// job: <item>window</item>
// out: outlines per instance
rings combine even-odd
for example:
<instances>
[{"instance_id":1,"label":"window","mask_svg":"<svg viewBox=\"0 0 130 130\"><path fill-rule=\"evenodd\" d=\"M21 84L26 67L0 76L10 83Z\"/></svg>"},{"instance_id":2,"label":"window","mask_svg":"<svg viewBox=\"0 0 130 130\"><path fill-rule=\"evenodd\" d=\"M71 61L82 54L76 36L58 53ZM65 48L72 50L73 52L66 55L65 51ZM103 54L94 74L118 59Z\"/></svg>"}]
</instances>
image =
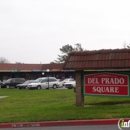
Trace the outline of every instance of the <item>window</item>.
<instances>
[{"instance_id":1,"label":"window","mask_svg":"<svg viewBox=\"0 0 130 130\"><path fill-rule=\"evenodd\" d=\"M50 77L49 82L53 82L58 81L54 78L51 78Z\"/></svg>"},{"instance_id":2,"label":"window","mask_svg":"<svg viewBox=\"0 0 130 130\"><path fill-rule=\"evenodd\" d=\"M69 81L74 81L74 79L70 79Z\"/></svg>"},{"instance_id":3,"label":"window","mask_svg":"<svg viewBox=\"0 0 130 130\"><path fill-rule=\"evenodd\" d=\"M48 80L47 79L43 79L41 82L41 83L48 82Z\"/></svg>"},{"instance_id":4,"label":"window","mask_svg":"<svg viewBox=\"0 0 130 130\"><path fill-rule=\"evenodd\" d=\"M16 79L12 79L11 82L16 82L17 80Z\"/></svg>"}]
</instances>

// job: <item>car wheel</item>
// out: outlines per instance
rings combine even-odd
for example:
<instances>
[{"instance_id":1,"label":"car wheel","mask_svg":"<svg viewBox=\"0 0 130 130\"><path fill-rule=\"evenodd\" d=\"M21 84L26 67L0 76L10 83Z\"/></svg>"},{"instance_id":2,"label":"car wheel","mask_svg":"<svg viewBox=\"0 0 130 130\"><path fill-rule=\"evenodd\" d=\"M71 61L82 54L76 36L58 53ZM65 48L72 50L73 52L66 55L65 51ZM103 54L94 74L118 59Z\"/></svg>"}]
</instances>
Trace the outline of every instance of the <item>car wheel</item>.
<instances>
[{"instance_id":1,"label":"car wheel","mask_svg":"<svg viewBox=\"0 0 130 130\"><path fill-rule=\"evenodd\" d=\"M28 90L29 89L26 85L25 89Z\"/></svg>"},{"instance_id":2,"label":"car wheel","mask_svg":"<svg viewBox=\"0 0 130 130\"><path fill-rule=\"evenodd\" d=\"M11 87L9 85L5 85L7 86L5 87L9 89Z\"/></svg>"},{"instance_id":3,"label":"car wheel","mask_svg":"<svg viewBox=\"0 0 130 130\"><path fill-rule=\"evenodd\" d=\"M57 87L57 85L53 85L53 89L56 89Z\"/></svg>"},{"instance_id":4,"label":"car wheel","mask_svg":"<svg viewBox=\"0 0 130 130\"><path fill-rule=\"evenodd\" d=\"M37 89L40 90L41 88L41 86L37 86Z\"/></svg>"}]
</instances>

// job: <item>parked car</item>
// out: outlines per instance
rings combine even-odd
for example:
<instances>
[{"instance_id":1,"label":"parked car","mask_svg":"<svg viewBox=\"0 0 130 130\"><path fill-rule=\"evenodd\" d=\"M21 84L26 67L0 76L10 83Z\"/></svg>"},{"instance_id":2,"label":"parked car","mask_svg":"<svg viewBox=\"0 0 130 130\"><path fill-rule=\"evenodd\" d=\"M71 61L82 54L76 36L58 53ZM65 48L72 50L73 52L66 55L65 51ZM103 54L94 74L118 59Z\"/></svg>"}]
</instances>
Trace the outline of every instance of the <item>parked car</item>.
<instances>
[{"instance_id":1,"label":"parked car","mask_svg":"<svg viewBox=\"0 0 130 130\"><path fill-rule=\"evenodd\" d=\"M53 88L54 89L58 87L58 83L56 78L54 77L41 77L43 78L39 78L33 81L33 83L28 84L28 89L46 89Z\"/></svg>"},{"instance_id":2,"label":"parked car","mask_svg":"<svg viewBox=\"0 0 130 130\"><path fill-rule=\"evenodd\" d=\"M61 87L60 83L61 79L57 79L57 88L61 88Z\"/></svg>"},{"instance_id":3,"label":"parked car","mask_svg":"<svg viewBox=\"0 0 130 130\"><path fill-rule=\"evenodd\" d=\"M34 80L28 80L26 81L25 82L21 84L17 84L16 87L19 89L29 89L27 88L28 84L32 83Z\"/></svg>"},{"instance_id":4,"label":"parked car","mask_svg":"<svg viewBox=\"0 0 130 130\"><path fill-rule=\"evenodd\" d=\"M26 82L25 81L25 79L23 78L11 78L7 80L2 84L1 88L12 88L10 87L16 88L16 85L19 84Z\"/></svg>"},{"instance_id":5,"label":"parked car","mask_svg":"<svg viewBox=\"0 0 130 130\"><path fill-rule=\"evenodd\" d=\"M72 81L76 81L72 78L67 78L62 81L61 82L62 88L64 85L64 84Z\"/></svg>"},{"instance_id":6,"label":"parked car","mask_svg":"<svg viewBox=\"0 0 130 130\"><path fill-rule=\"evenodd\" d=\"M74 81L76 80L64 83L64 87L68 88L69 89L75 88L76 86L76 81Z\"/></svg>"},{"instance_id":7,"label":"parked car","mask_svg":"<svg viewBox=\"0 0 130 130\"><path fill-rule=\"evenodd\" d=\"M0 89L1 87L3 83L0 79Z\"/></svg>"},{"instance_id":8,"label":"parked car","mask_svg":"<svg viewBox=\"0 0 130 130\"><path fill-rule=\"evenodd\" d=\"M58 85L60 87L64 86L63 85L63 81L62 83L63 79L57 79Z\"/></svg>"}]
</instances>

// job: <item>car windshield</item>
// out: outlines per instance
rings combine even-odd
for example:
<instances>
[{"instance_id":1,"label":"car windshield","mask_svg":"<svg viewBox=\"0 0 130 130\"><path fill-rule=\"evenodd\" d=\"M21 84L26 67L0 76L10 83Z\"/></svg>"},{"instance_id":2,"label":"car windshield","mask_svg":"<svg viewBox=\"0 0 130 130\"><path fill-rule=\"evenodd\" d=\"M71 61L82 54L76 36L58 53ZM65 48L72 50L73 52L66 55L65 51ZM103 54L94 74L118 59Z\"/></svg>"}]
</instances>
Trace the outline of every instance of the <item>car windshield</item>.
<instances>
[{"instance_id":1,"label":"car windshield","mask_svg":"<svg viewBox=\"0 0 130 130\"><path fill-rule=\"evenodd\" d=\"M64 81L68 81L70 79L64 79Z\"/></svg>"},{"instance_id":2,"label":"car windshield","mask_svg":"<svg viewBox=\"0 0 130 130\"><path fill-rule=\"evenodd\" d=\"M66 79L62 79L59 81L67 81L71 78L64 78Z\"/></svg>"},{"instance_id":3,"label":"car windshield","mask_svg":"<svg viewBox=\"0 0 130 130\"><path fill-rule=\"evenodd\" d=\"M67 78L62 81L73 81L75 80L71 78Z\"/></svg>"},{"instance_id":4,"label":"car windshield","mask_svg":"<svg viewBox=\"0 0 130 130\"><path fill-rule=\"evenodd\" d=\"M57 79L57 81L63 81L65 79Z\"/></svg>"},{"instance_id":5,"label":"car windshield","mask_svg":"<svg viewBox=\"0 0 130 130\"><path fill-rule=\"evenodd\" d=\"M30 83L34 82L32 81L34 80L28 80L24 82L25 84Z\"/></svg>"},{"instance_id":6,"label":"car windshield","mask_svg":"<svg viewBox=\"0 0 130 130\"><path fill-rule=\"evenodd\" d=\"M44 79L40 78L39 78L35 80L34 79L33 83L38 83L42 81Z\"/></svg>"},{"instance_id":7,"label":"car windshield","mask_svg":"<svg viewBox=\"0 0 130 130\"><path fill-rule=\"evenodd\" d=\"M9 82L13 79L9 79L5 81L5 83Z\"/></svg>"}]
</instances>

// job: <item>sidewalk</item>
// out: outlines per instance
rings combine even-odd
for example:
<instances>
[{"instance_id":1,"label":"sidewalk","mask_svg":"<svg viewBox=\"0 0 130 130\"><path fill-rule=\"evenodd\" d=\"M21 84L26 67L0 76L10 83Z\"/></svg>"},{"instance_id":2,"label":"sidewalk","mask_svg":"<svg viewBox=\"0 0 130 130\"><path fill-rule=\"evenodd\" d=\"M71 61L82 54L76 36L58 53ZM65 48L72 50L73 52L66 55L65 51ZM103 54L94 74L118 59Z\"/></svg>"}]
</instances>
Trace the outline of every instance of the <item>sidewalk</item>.
<instances>
[{"instance_id":1,"label":"sidewalk","mask_svg":"<svg viewBox=\"0 0 130 130\"><path fill-rule=\"evenodd\" d=\"M0 128L14 128L29 127L40 127L55 126L73 126L88 125L114 125L118 124L119 119L95 119L93 120L75 120L59 121L53 121L37 122L33 122L17 123L4 123L0 124Z\"/></svg>"}]
</instances>

